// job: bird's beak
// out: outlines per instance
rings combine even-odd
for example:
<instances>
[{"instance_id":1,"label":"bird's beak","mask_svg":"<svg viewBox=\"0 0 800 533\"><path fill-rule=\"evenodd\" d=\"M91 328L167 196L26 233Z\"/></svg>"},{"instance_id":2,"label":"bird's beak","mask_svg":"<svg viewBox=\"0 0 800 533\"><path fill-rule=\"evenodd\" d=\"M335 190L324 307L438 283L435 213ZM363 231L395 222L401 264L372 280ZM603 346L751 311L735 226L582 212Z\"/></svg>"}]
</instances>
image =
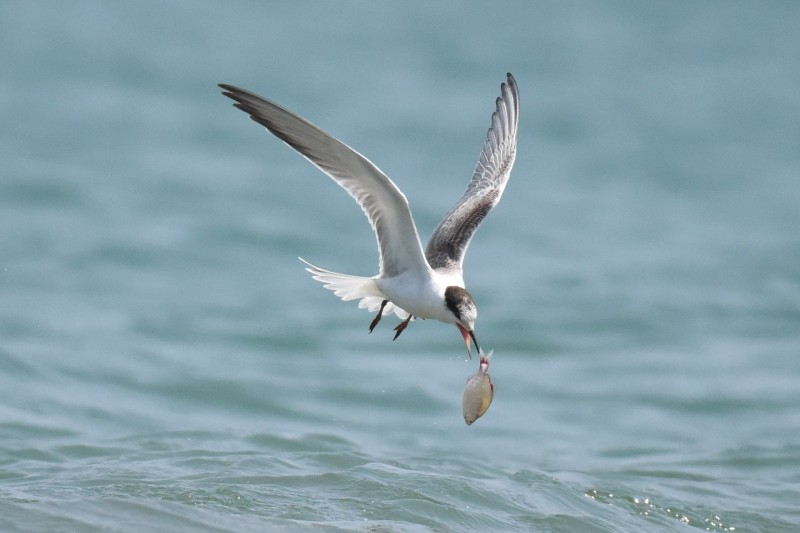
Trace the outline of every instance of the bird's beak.
<instances>
[{"instance_id":1,"label":"bird's beak","mask_svg":"<svg viewBox=\"0 0 800 533\"><path fill-rule=\"evenodd\" d=\"M476 350L480 354L480 349L478 343L472 330L468 330L461 325L460 324L456 324L462 335L464 339L468 354L468 355L471 360L471 341L474 342Z\"/></svg>"}]
</instances>

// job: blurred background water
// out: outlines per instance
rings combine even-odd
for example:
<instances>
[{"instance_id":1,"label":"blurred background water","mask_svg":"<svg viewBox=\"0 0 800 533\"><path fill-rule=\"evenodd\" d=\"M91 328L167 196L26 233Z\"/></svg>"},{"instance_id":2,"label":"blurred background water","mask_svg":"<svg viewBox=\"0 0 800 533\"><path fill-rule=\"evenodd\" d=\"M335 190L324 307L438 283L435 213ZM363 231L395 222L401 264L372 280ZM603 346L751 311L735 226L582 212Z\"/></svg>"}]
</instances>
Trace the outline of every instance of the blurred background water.
<instances>
[{"instance_id":1,"label":"blurred background water","mask_svg":"<svg viewBox=\"0 0 800 533\"><path fill-rule=\"evenodd\" d=\"M794 2L329 2L8 2L0 11L0 531L791 531L800 526L800 70L800 5ZM464 189L479 153L505 72L515 74L523 98L518 158L503 201L477 233L466 262L466 280L479 305L478 338L492 350L496 399L485 416L467 428L459 408L465 378L474 372L454 327L420 320L393 344L390 318L368 336L369 314L334 298L304 272L297 255L335 271L374 275L378 259L370 227L351 199L309 164L230 106L215 84L233 83L280 102L336 135L377 163L409 196L423 240Z\"/></svg>"}]
</instances>

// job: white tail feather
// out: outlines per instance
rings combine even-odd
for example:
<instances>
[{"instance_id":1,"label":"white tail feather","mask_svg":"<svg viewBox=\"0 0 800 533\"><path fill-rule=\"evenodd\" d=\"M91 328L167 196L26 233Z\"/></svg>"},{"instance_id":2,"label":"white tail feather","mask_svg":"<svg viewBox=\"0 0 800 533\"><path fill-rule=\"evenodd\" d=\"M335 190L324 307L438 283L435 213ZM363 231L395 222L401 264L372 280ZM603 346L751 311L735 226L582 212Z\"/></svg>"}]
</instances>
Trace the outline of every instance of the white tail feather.
<instances>
[{"instance_id":1,"label":"white tail feather","mask_svg":"<svg viewBox=\"0 0 800 533\"><path fill-rule=\"evenodd\" d=\"M377 286L374 278L350 275L333 272L314 265L302 258L298 258L307 265L306 271L312 274L313 279L323 283L324 288L331 290L344 301L359 300L358 308L365 308L371 312L378 311L385 297ZM408 318L408 313L390 302L383 308L383 316L393 312L403 319Z\"/></svg>"}]
</instances>

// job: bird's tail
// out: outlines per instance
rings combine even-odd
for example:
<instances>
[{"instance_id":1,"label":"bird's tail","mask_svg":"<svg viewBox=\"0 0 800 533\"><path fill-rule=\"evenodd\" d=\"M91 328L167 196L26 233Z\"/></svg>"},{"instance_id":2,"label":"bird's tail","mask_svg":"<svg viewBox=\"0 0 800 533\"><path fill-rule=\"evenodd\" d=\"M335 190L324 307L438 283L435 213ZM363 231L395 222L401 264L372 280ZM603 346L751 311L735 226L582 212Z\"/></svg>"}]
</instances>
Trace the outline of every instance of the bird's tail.
<instances>
[{"instance_id":1,"label":"bird's tail","mask_svg":"<svg viewBox=\"0 0 800 533\"><path fill-rule=\"evenodd\" d=\"M344 301L359 300L358 307L366 309L371 312L379 311L382 303L386 298L375 282L375 278L350 275L333 272L314 265L302 258L298 258L307 265L306 270L311 274L313 279L323 283L324 288L331 290ZM408 313L390 302L383 308L383 316L394 312L402 319L408 318Z\"/></svg>"}]
</instances>

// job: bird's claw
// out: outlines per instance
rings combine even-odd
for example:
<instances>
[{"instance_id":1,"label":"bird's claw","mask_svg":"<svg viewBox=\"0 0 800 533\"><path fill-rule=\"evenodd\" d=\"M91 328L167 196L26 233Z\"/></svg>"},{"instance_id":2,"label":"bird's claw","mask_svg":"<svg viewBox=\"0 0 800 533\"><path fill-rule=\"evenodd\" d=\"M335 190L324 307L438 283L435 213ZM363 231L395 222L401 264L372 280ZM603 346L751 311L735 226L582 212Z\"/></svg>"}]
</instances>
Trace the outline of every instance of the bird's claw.
<instances>
[{"instance_id":1,"label":"bird's claw","mask_svg":"<svg viewBox=\"0 0 800 533\"><path fill-rule=\"evenodd\" d=\"M406 328L412 319L413 318L410 314L406 319L397 325L394 329L396 332L395 337L394 335L393 341L397 339L399 336Z\"/></svg>"}]
</instances>

